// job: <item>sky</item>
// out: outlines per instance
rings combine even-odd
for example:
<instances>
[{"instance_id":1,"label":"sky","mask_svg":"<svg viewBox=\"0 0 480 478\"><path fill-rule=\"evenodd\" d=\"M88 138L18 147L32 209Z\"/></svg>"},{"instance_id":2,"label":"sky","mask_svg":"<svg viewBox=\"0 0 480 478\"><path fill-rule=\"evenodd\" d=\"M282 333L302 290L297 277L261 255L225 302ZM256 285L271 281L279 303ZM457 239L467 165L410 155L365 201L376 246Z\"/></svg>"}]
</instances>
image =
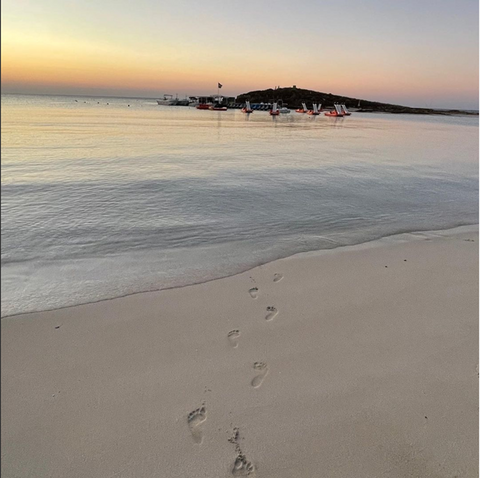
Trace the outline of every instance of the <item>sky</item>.
<instances>
[{"instance_id":1,"label":"sky","mask_svg":"<svg viewBox=\"0 0 480 478\"><path fill-rule=\"evenodd\" d=\"M292 86L365 99L414 106L478 109L479 68L479 0L94 0L1 0L2 93L13 93L160 97L164 94L195 95L216 93L217 82L223 83L222 94L229 96L277 86Z\"/></svg>"}]
</instances>

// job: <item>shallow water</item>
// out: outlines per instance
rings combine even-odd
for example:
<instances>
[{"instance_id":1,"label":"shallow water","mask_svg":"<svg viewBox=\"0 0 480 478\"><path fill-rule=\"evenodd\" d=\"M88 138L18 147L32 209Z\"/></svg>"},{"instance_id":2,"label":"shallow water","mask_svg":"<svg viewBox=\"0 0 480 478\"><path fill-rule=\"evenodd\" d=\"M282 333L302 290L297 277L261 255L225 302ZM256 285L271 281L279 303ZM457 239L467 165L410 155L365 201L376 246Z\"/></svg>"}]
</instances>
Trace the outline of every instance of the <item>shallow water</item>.
<instances>
[{"instance_id":1,"label":"shallow water","mask_svg":"<svg viewBox=\"0 0 480 478\"><path fill-rule=\"evenodd\" d=\"M142 291L188 284L236 273L262 263L299 252L358 243L401 232L442 229L478 222L478 118L359 114L340 119L292 114L272 118L265 112L255 112L247 117L238 110L223 112L201 111L192 108L159 106L152 100L2 95L2 316L99 300Z\"/></svg>"}]
</instances>

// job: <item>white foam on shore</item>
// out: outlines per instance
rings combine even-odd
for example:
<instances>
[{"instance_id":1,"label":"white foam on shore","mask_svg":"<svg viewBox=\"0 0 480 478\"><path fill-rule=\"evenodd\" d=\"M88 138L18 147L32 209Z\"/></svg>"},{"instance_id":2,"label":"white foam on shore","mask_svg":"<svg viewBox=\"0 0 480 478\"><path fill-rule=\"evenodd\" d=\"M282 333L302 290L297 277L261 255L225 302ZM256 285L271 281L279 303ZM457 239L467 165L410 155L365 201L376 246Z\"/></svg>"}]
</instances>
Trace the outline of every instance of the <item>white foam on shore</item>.
<instances>
[{"instance_id":1,"label":"white foam on shore","mask_svg":"<svg viewBox=\"0 0 480 478\"><path fill-rule=\"evenodd\" d=\"M463 232L478 231L478 225L467 225L444 230L424 231L396 234L365 242L341 246L335 241L330 241L330 248L298 252L274 257L270 260L262 260L260 255L257 259L245 264L232 262L232 244L225 249L215 246L217 258L224 258L218 267L209 269L207 264L199 268L198 257L205 253L205 249L182 251L183 259L190 254L192 267L179 277L174 257L167 261L164 252L158 260L153 256L140 253L133 253L129 255L90 259L76 259L59 264L59 261L39 267L33 263L26 263L3 266L4 274L2 281L2 318L27 313L58 309L123 297L136 294L189 286L239 274L259 265L281 260L306 255L332 254L339 249L363 249L396 243L452 236ZM235 245L235 257L242 258L242 254L246 256L249 252L243 243ZM126 271L123 276L112 276L110 271L121 270Z\"/></svg>"}]
</instances>

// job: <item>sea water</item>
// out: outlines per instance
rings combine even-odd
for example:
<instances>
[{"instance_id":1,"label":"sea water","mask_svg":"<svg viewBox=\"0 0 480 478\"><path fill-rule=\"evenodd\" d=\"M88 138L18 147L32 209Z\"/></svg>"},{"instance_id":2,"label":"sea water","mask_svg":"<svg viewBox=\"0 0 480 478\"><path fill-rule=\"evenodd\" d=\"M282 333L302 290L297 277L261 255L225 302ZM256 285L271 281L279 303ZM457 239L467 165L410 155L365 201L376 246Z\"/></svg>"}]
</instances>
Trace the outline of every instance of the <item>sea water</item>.
<instances>
[{"instance_id":1,"label":"sea water","mask_svg":"<svg viewBox=\"0 0 480 478\"><path fill-rule=\"evenodd\" d=\"M346 118L315 117L294 113L271 117L266 111L247 115L236 109L225 112L203 111L187 107L158 106L154 100L137 99L2 95L2 316L85 303L140 292L190 284L230 275L272 260L300 252L359 243L402 232L441 229L478 223L478 117L421 116L356 113Z\"/></svg>"}]
</instances>

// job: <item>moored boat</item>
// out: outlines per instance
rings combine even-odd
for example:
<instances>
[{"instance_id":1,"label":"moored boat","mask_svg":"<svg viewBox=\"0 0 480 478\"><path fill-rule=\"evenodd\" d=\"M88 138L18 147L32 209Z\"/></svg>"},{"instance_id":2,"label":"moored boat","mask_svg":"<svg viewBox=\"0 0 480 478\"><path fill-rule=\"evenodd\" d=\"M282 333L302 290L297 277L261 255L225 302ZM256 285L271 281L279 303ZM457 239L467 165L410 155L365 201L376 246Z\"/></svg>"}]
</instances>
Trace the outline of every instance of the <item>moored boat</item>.
<instances>
[{"instance_id":1,"label":"moored boat","mask_svg":"<svg viewBox=\"0 0 480 478\"><path fill-rule=\"evenodd\" d=\"M341 105L335 104L334 106L334 110L326 112L325 111L325 116L334 117L343 117L344 115L343 111L340 106Z\"/></svg>"},{"instance_id":2,"label":"moored boat","mask_svg":"<svg viewBox=\"0 0 480 478\"><path fill-rule=\"evenodd\" d=\"M210 109L210 106L214 105L216 102L214 97L212 96L198 96L196 101L197 102L193 103L196 108L202 110L206 110Z\"/></svg>"},{"instance_id":3,"label":"moored boat","mask_svg":"<svg viewBox=\"0 0 480 478\"><path fill-rule=\"evenodd\" d=\"M178 98L178 94L174 99L173 95L165 94L163 98L163 99L156 100L158 105L173 106L188 106L191 101L189 98L181 99Z\"/></svg>"},{"instance_id":4,"label":"moored boat","mask_svg":"<svg viewBox=\"0 0 480 478\"><path fill-rule=\"evenodd\" d=\"M158 105L172 105L175 100L173 99L173 95L168 94L164 94L164 96L162 99L158 99L157 102Z\"/></svg>"},{"instance_id":5,"label":"moored boat","mask_svg":"<svg viewBox=\"0 0 480 478\"><path fill-rule=\"evenodd\" d=\"M317 106L317 104L313 104L313 108L312 110L308 110L307 113L309 115L319 115L320 113L321 108L321 104Z\"/></svg>"},{"instance_id":6,"label":"moored boat","mask_svg":"<svg viewBox=\"0 0 480 478\"><path fill-rule=\"evenodd\" d=\"M245 105L242 109L241 111L244 113L252 113L253 111L252 109L249 101L246 101Z\"/></svg>"},{"instance_id":7,"label":"moored boat","mask_svg":"<svg viewBox=\"0 0 480 478\"><path fill-rule=\"evenodd\" d=\"M278 109L277 104L275 101L272 106L272 108L269 112L270 115L275 116L279 115L280 113Z\"/></svg>"},{"instance_id":8,"label":"moored boat","mask_svg":"<svg viewBox=\"0 0 480 478\"><path fill-rule=\"evenodd\" d=\"M308 110L305 103L302 103L302 108L301 108L294 110L298 113L307 113Z\"/></svg>"},{"instance_id":9,"label":"moored boat","mask_svg":"<svg viewBox=\"0 0 480 478\"><path fill-rule=\"evenodd\" d=\"M215 104L210 106L209 109L215 111L227 111L227 106L224 106L219 104Z\"/></svg>"}]
</instances>

